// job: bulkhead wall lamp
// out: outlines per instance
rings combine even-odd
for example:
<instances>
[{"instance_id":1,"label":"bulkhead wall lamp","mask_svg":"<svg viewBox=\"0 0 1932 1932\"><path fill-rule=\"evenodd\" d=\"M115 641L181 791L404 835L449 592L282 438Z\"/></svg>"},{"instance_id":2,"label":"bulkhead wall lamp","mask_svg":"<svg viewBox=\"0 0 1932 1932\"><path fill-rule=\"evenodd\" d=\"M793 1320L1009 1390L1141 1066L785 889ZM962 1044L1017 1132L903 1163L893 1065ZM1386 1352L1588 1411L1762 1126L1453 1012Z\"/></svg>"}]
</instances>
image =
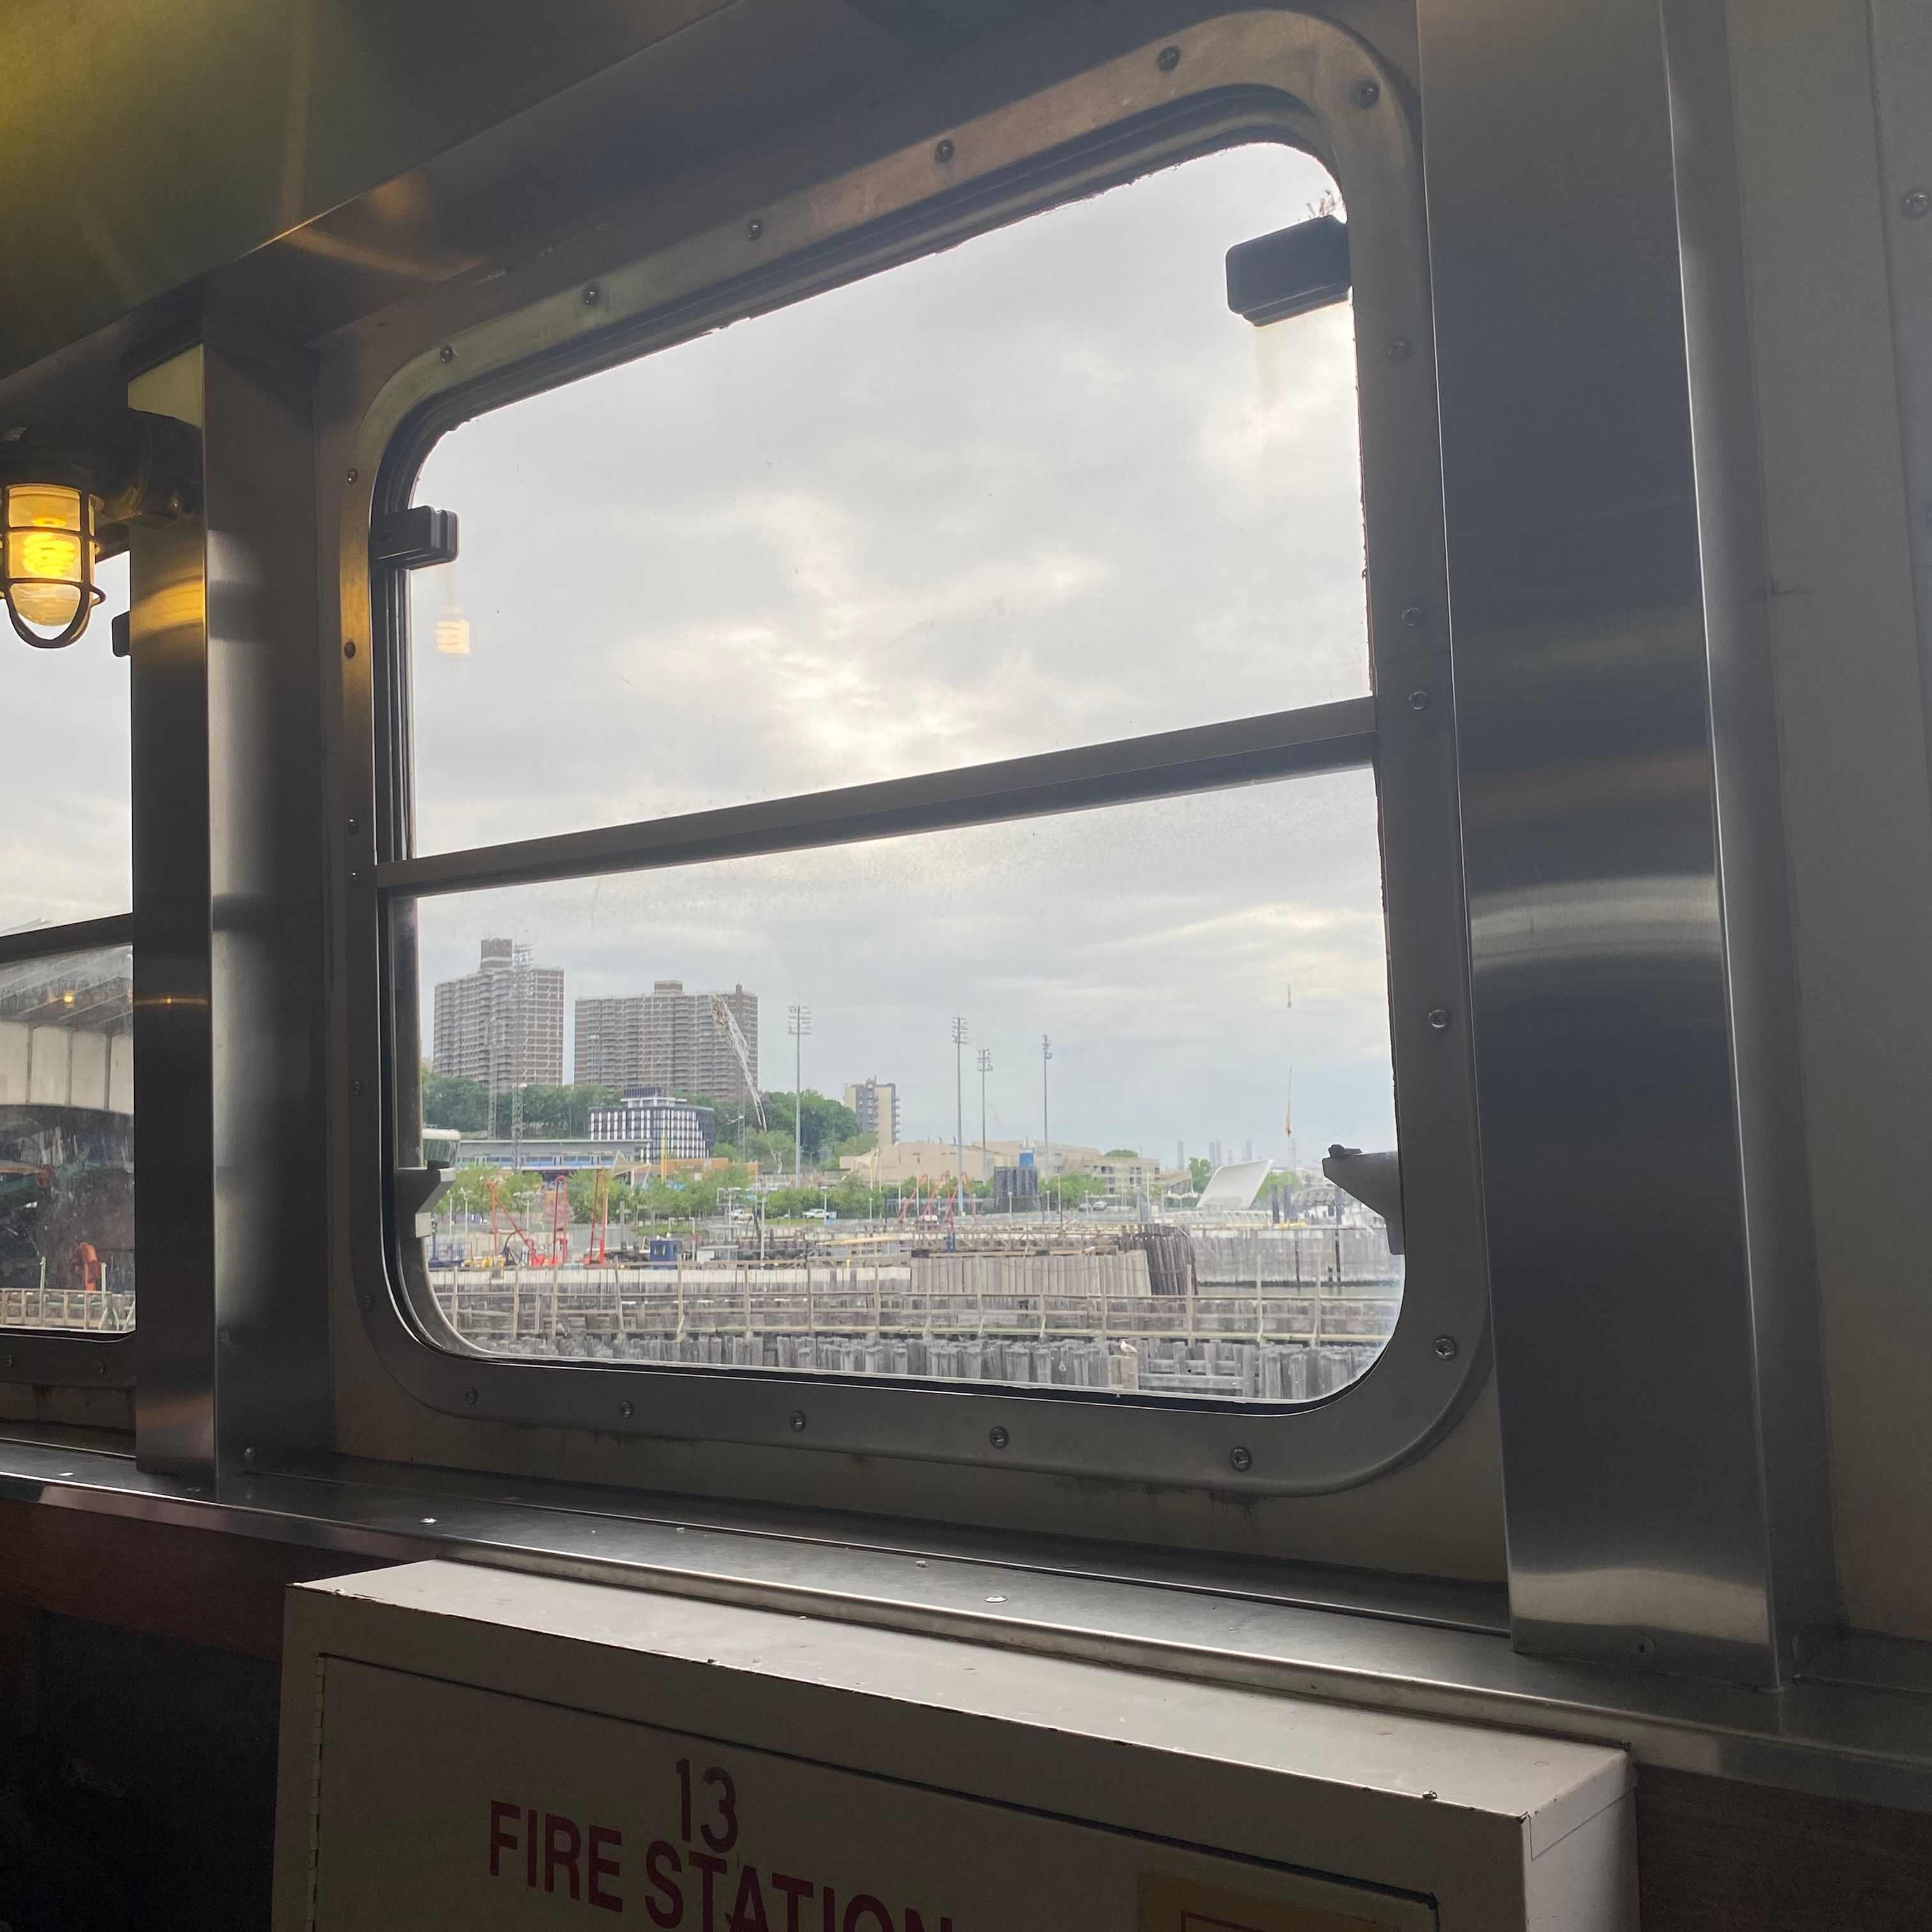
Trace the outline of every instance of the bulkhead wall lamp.
<instances>
[{"instance_id":1,"label":"bulkhead wall lamp","mask_svg":"<svg viewBox=\"0 0 1932 1932\"><path fill-rule=\"evenodd\" d=\"M44 474L34 480L0 480L0 532L4 532L4 564L0 566L0 583L13 629L24 642L38 648L59 648L73 643L82 634L104 594L94 579L99 553L96 533L102 504L84 479L73 476L56 478Z\"/></svg>"},{"instance_id":2,"label":"bulkhead wall lamp","mask_svg":"<svg viewBox=\"0 0 1932 1932\"><path fill-rule=\"evenodd\" d=\"M170 521L194 507L200 467L199 439L192 428L172 418L127 410L106 436L102 455L92 459L52 447L17 429L0 435L0 591L12 628L21 640L34 648L56 649L71 644L82 635L104 595L94 580L97 564L128 548L129 524Z\"/></svg>"}]
</instances>

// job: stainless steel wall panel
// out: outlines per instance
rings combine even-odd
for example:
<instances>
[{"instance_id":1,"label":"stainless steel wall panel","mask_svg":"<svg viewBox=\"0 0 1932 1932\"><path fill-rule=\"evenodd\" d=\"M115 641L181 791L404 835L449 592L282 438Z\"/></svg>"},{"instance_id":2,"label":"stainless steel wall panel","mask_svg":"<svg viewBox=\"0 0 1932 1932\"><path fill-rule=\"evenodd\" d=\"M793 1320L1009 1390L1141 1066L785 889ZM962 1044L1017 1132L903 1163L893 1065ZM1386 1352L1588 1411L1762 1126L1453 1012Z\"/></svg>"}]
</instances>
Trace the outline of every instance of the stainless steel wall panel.
<instances>
[{"instance_id":1,"label":"stainless steel wall panel","mask_svg":"<svg viewBox=\"0 0 1932 1932\"><path fill-rule=\"evenodd\" d=\"M1921 650L1932 534L1925 521L1932 425L1932 214L1909 212L1915 189L1932 196L1932 17L1922 2L1821 8L1804 0L1730 0L1728 24L1766 527L1767 620L1775 658L1796 970L1802 992L1806 1114L1822 1303L1838 1568L1853 1628L1932 1637L1932 1309L1924 1290L1932 1208L1923 1178L1932 1159L1932 1012L1924 992L1932 948L1932 776L1927 756L1928 665Z\"/></svg>"},{"instance_id":2,"label":"stainless steel wall panel","mask_svg":"<svg viewBox=\"0 0 1932 1932\"><path fill-rule=\"evenodd\" d=\"M1665 46L1657 12L1598 1L1564 9L1560 33L1534 0L1422 0L1421 48L1478 1073L1516 1640L1522 1646L1768 1682L1778 1670L1718 837L1717 784Z\"/></svg>"},{"instance_id":3,"label":"stainless steel wall panel","mask_svg":"<svg viewBox=\"0 0 1932 1932\"><path fill-rule=\"evenodd\" d=\"M1760 441L1750 358L1738 352L1751 338L1725 0L1664 0L1700 550L1713 724L1712 752L1751 1299L1752 1329L1774 1598L1786 1666L1810 1635L1836 1625L1841 1615L1834 1567L1817 1288L1784 808Z\"/></svg>"}]
</instances>

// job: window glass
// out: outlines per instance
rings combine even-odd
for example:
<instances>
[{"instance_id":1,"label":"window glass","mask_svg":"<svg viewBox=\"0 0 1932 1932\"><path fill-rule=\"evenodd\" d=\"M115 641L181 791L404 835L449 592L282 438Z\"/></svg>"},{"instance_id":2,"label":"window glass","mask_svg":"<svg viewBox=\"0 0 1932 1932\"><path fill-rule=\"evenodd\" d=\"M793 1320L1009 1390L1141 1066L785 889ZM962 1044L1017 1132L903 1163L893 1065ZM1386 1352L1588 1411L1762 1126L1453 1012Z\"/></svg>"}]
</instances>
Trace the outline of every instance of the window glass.
<instances>
[{"instance_id":1,"label":"window glass","mask_svg":"<svg viewBox=\"0 0 1932 1932\"><path fill-rule=\"evenodd\" d=\"M445 850L902 776L1359 695L1369 689L1352 320L1348 303L1257 329L1226 306L1226 250L1333 205L1330 178L1306 155L1260 143L1209 155L497 411L455 430L428 458L416 497L460 513L461 558L412 578L416 849Z\"/></svg>"},{"instance_id":2,"label":"window glass","mask_svg":"<svg viewBox=\"0 0 1932 1932\"><path fill-rule=\"evenodd\" d=\"M0 967L0 1326L111 1333L132 1328L134 1318L133 1163L134 1077L130 949L117 946Z\"/></svg>"},{"instance_id":3,"label":"window glass","mask_svg":"<svg viewBox=\"0 0 1932 1932\"><path fill-rule=\"evenodd\" d=\"M0 807L0 934L125 912L131 907L131 812L128 664L111 653L111 620L128 608L128 566L125 555L100 565L97 579L106 596L84 635L70 647L51 650L28 648L0 626L0 721L4 721L5 794Z\"/></svg>"},{"instance_id":4,"label":"window glass","mask_svg":"<svg viewBox=\"0 0 1932 1932\"><path fill-rule=\"evenodd\" d=\"M418 900L424 1129L456 1142L457 1180L426 1248L432 1290L459 1335L484 1349L523 1356L700 1364L1280 1400L1324 1395L1363 1372L1394 1322L1402 1280L1381 1222L1322 1178L1327 1145L1395 1146L1375 782L1361 770L813 850Z\"/></svg>"}]
</instances>

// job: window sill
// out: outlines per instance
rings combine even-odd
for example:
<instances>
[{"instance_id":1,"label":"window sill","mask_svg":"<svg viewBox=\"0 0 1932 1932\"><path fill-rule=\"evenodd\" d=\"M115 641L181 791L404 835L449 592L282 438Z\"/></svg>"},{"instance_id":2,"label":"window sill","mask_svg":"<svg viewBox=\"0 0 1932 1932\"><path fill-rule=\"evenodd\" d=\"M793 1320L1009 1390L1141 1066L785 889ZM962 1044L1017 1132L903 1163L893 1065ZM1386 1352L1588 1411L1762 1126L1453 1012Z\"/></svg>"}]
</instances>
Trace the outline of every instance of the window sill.
<instances>
[{"instance_id":1,"label":"window sill","mask_svg":"<svg viewBox=\"0 0 1932 1932\"><path fill-rule=\"evenodd\" d=\"M610 1492L535 1483L504 1484L399 1466L344 1462L311 1474L240 1474L202 1486L140 1474L119 1438L88 1444L78 1431L28 1438L19 1432L0 1442L0 1497L402 1562L436 1556L902 1629L1144 1670L1622 1744L1641 1762L1866 1803L1932 1813L1932 1699L1911 1686L1932 1682L1922 1646L1886 1644L1882 1655L1908 1666L1875 1673L1869 1656L1852 1682L1824 1655L1818 1678L1774 1692L1527 1657L1510 1649L1497 1590L1418 1580L1125 1553L1077 1544L657 1499L652 1515Z\"/></svg>"}]
</instances>

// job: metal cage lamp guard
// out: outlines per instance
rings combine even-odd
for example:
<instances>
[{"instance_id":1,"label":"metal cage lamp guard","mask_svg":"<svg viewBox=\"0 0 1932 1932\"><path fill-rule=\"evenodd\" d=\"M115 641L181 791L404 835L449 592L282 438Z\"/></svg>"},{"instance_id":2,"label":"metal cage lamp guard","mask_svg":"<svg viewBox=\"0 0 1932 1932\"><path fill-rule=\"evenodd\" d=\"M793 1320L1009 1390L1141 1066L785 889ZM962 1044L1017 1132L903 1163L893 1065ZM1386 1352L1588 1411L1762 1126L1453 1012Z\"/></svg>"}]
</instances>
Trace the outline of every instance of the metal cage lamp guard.
<instances>
[{"instance_id":1,"label":"metal cage lamp guard","mask_svg":"<svg viewBox=\"0 0 1932 1932\"><path fill-rule=\"evenodd\" d=\"M0 482L0 585L13 628L22 640L37 649L58 649L69 645L81 637L104 595L94 580L100 502L85 488L64 482L35 480Z\"/></svg>"}]
</instances>

